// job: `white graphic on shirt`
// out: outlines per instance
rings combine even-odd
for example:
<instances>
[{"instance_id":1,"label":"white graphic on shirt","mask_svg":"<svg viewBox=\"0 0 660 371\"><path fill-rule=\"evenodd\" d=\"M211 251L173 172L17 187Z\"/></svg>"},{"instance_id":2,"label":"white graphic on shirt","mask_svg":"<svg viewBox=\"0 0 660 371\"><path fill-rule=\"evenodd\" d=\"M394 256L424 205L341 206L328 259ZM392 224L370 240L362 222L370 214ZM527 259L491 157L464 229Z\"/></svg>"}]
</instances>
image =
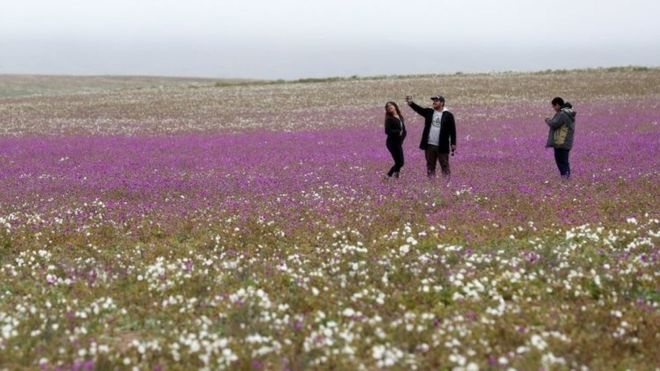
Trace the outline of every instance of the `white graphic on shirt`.
<instances>
[{"instance_id":1,"label":"white graphic on shirt","mask_svg":"<svg viewBox=\"0 0 660 371\"><path fill-rule=\"evenodd\" d=\"M441 126L441 123L443 112L435 111L433 114L432 123L429 134L428 144L435 145L439 145Z\"/></svg>"}]
</instances>

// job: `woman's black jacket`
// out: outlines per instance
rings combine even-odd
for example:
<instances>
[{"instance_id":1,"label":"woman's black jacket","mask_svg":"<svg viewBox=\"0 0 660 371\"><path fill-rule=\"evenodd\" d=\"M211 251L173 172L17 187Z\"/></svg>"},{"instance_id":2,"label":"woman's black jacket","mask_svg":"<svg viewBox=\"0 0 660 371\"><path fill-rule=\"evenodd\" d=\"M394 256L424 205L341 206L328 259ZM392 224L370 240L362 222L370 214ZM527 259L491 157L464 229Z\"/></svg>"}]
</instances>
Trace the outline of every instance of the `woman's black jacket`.
<instances>
[{"instance_id":1,"label":"woman's black jacket","mask_svg":"<svg viewBox=\"0 0 660 371\"><path fill-rule=\"evenodd\" d=\"M385 122L385 131L388 140L395 140L395 139L403 141L406 137L407 133L405 126L404 119L400 120L392 116L387 116Z\"/></svg>"}]
</instances>

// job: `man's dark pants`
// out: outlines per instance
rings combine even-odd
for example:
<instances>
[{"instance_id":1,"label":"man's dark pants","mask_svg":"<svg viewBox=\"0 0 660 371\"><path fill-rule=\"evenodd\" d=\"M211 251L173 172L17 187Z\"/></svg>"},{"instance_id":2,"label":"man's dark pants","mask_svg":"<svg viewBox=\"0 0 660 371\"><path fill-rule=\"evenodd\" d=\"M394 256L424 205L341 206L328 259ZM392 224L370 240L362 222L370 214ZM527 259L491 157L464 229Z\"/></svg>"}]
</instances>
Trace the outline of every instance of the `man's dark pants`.
<instances>
[{"instance_id":1,"label":"man's dark pants","mask_svg":"<svg viewBox=\"0 0 660 371\"><path fill-rule=\"evenodd\" d=\"M450 176L449 153L439 153L439 147L434 145L429 144L425 152L425 155L427 163L427 175L434 178L436 169L436 163L439 162L443 176Z\"/></svg>"}]
</instances>

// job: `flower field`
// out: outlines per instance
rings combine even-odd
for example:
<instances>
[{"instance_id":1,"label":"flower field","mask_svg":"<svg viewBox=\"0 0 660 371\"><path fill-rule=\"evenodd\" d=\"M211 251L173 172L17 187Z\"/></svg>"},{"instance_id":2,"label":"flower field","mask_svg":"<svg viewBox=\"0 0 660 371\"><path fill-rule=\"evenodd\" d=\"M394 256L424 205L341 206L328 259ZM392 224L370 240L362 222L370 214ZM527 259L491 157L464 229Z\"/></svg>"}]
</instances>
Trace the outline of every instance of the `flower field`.
<instances>
[{"instance_id":1,"label":"flower field","mask_svg":"<svg viewBox=\"0 0 660 371\"><path fill-rule=\"evenodd\" d=\"M466 369L657 369L660 365L660 69L622 69L513 74L442 75L298 82L216 84L202 80L139 86L119 84L88 90L69 83L65 90L33 95L0 92L0 370L27 369L60 370L123 369L158 370L217 369ZM423 154L418 147L424 120L402 103L408 93L421 105L430 105L429 95L444 94L457 122L458 144L450 181L427 179ZM559 95L572 102L577 112L575 144L571 154L572 180L561 181L551 151L544 148L547 132L543 118L552 114L550 99ZM383 127L384 104L390 99L399 103L406 120L405 162L400 179L382 180L392 161L386 149Z\"/></svg>"}]
</instances>

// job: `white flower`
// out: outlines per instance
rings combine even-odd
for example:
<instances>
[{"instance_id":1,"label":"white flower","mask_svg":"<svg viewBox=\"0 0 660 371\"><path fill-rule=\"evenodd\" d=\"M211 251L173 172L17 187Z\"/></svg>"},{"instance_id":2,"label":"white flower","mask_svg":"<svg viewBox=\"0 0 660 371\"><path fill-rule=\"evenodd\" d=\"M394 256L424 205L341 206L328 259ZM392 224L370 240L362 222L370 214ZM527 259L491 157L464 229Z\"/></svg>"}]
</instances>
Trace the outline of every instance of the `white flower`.
<instances>
[{"instance_id":1,"label":"white flower","mask_svg":"<svg viewBox=\"0 0 660 371\"><path fill-rule=\"evenodd\" d=\"M599 287L601 287L601 281L599 276L597 275L595 276L594 276L593 280L595 284Z\"/></svg>"},{"instance_id":2,"label":"white flower","mask_svg":"<svg viewBox=\"0 0 660 371\"><path fill-rule=\"evenodd\" d=\"M548 353L550 354L543 354L541 362L545 368L552 368L549 366L556 364L562 364L562 365L566 363L564 358L562 357L557 357L552 353Z\"/></svg>"},{"instance_id":3,"label":"white flower","mask_svg":"<svg viewBox=\"0 0 660 371\"><path fill-rule=\"evenodd\" d=\"M531 342L533 346L540 350L544 350L547 346L547 344L540 335L533 335L531 338Z\"/></svg>"},{"instance_id":4,"label":"white flower","mask_svg":"<svg viewBox=\"0 0 660 371\"><path fill-rule=\"evenodd\" d=\"M380 345L377 345L372 348L372 357L377 360L380 360L382 357L385 351L385 350L384 346Z\"/></svg>"},{"instance_id":5,"label":"white flower","mask_svg":"<svg viewBox=\"0 0 660 371\"><path fill-rule=\"evenodd\" d=\"M529 351L529 348L524 346L520 346L516 349L516 353L521 354L525 353Z\"/></svg>"},{"instance_id":6,"label":"white flower","mask_svg":"<svg viewBox=\"0 0 660 371\"><path fill-rule=\"evenodd\" d=\"M418 244L418 242L414 237L410 236L406 239L406 242L414 246Z\"/></svg>"},{"instance_id":7,"label":"white flower","mask_svg":"<svg viewBox=\"0 0 660 371\"><path fill-rule=\"evenodd\" d=\"M451 354L449 357L450 362L456 363L457 364L461 366L464 366L466 362L466 358L464 356L457 354Z\"/></svg>"},{"instance_id":8,"label":"white flower","mask_svg":"<svg viewBox=\"0 0 660 371\"><path fill-rule=\"evenodd\" d=\"M410 250L410 246L409 244L405 244L401 246L400 245L399 252L402 255L406 255Z\"/></svg>"}]
</instances>

